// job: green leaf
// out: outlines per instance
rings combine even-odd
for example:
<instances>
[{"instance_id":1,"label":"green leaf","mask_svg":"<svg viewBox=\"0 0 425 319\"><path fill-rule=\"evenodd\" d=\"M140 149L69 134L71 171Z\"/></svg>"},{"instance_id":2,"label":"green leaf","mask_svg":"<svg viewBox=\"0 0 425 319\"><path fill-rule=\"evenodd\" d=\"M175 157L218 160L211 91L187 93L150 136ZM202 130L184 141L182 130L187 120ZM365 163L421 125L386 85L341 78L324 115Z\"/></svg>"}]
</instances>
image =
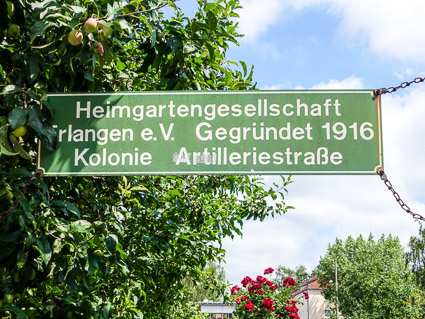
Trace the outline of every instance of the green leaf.
<instances>
[{"instance_id":1,"label":"green leaf","mask_svg":"<svg viewBox=\"0 0 425 319\"><path fill-rule=\"evenodd\" d=\"M41 179L37 179L33 181L33 184L37 186L37 187L42 190L41 191L42 194L46 194L48 192L48 188L45 182L44 183Z\"/></svg>"},{"instance_id":2,"label":"green leaf","mask_svg":"<svg viewBox=\"0 0 425 319\"><path fill-rule=\"evenodd\" d=\"M232 75L231 73L227 71L225 74L225 84L226 86L230 86L232 82L233 78L232 79Z\"/></svg>"},{"instance_id":3,"label":"green leaf","mask_svg":"<svg viewBox=\"0 0 425 319\"><path fill-rule=\"evenodd\" d=\"M83 233L84 231L85 233L87 229L91 227L91 223L85 220L79 220L71 223L69 227L71 232L75 232L75 231Z\"/></svg>"},{"instance_id":4,"label":"green leaf","mask_svg":"<svg viewBox=\"0 0 425 319\"><path fill-rule=\"evenodd\" d=\"M2 259L6 258L15 250L16 246L14 245L8 244L7 246L3 247L0 246L0 260L4 260Z\"/></svg>"},{"instance_id":5,"label":"green leaf","mask_svg":"<svg viewBox=\"0 0 425 319\"><path fill-rule=\"evenodd\" d=\"M210 43L206 43L207 48L209 53L210 59L211 60L213 60L215 57L215 53L214 48Z\"/></svg>"},{"instance_id":6,"label":"green leaf","mask_svg":"<svg viewBox=\"0 0 425 319\"><path fill-rule=\"evenodd\" d=\"M99 257L90 252L88 254L88 263L89 267L88 270L88 274L91 275L99 268Z\"/></svg>"},{"instance_id":7,"label":"green leaf","mask_svg":"<svg viewBox=\"0 0 425 319\"><path fill-rule=\"evenodd\" d=\"M20 177L24 177L29 178L27 177L32 177L32 173L27 169L24 167L18 167L10 170L9 173L11 176Z\"/></svg>"},{"instance_id":8,"label":"green leaf","mask_svg":"<svg viewBox=\"0 0 425 319\"><path fill-rule=\"evenodd\" d=\"M50 26L52 26L52 23L47 23L43 21L38 21L34 23L30 30L30 37L31 43L33 42L36 37L43 35L46 29Z\"/></svg>"},{"instance_id":9,"label":"green leaf","mask_svg":"<svg viewBox=\"0 0 425 319\"><path fill-rule=\"evenodd\" d=\"M88 73L84 73L84 78L91 82L95 82L95 78L90 74Z\"/></svg>"},{"instance_id":10,"label":"green leaf","mask_svg":"<svg viewBox=\"0 0 425 319\"><path fill-rule=\"evenodd\" d=\"M80 218L80 213L77 207L71 203L66 201L57 200L53 200L50 205L53 207L60 207L65 208L69 211L75 215L79 218ZM90 227L89 225L88 227Z\"/></svg>"},{"instance_id":11,"label":"green leaf","mask_svg":"<svg viewBox=\"0 0 425 319\"><path fill-rule=\"evenodd\" d=\"M28 257L25 251L20 250L18 253L17 260L17 267L18 269L22 269L25 265L27 261L27 257Z\"/></svg>"},{"instance_id":12,"label":"green leaf","mask_svg":"<svg viewBox=\"0 0 425 319\"><path fill-rule=\"evenodd\" d=\"M88 10L84 7L73 5L71 5L72 11L75 13L86 13L87 11Z\"/></svg>"},{"instance_id":13,"label":"green leaf","mask_svg":"<svg viewBox=\"0 0 425 319\"><path fill-rule=\"evenodd\" d=\"M14 156L19 154L17 153L16 153L10 150L11 149L3 144L2 145L0 140L0 153L1 153L8 156Z\"/></svg>"},{"instance_id":14,"label":"green leaf","mask_svg":"<svg viewBox=\"0 0 425 319\"><path fill-rule=\"evenodd\" d=\"M130 191L142 191L147 192L149 191L146 187L142 185L143 186L135 186L130 189Z\"/></svg>"},{"instance_id":15,"label":"green leaf","mask_svg":"<svg viewBox=\"0 0 425 319\"><path fill-rule=\"evenodd\" d=\"M14 231L16 232L6 233L0 233L0 242L6 242L10 243L15 242L21 237L22 233L19 231Z\"/></svg>"},{"instance_id":16,"label":"green leaf","mask_svg":"<svg viewBox=\"0 0 425 319\"><path fill-rule=\"evenodd\" d=\"M197 22L192 22L191 26L193 34L194 33L195 33L201 30L201 24Z\"/></svg>"},{"instance_id":17,"label":"green leaf","mask_svg":"<svg viewBox=\"0 0 425 319\"><path fill-rule=\"evenodd\" d=\"M26 53L25 58L26 69L29 81L29 84L33 83L37 78L40 72L40 69L37 57L35 54L27 54Z\"/></svg>"},{"instance_id":18,"label":"green leaf","mask_svg":"<svg viewBox=\"0 0 425 319\"><path fill-rule=\"evenodd\" d=\"M116 246L117 251L120 253L122 259L125 260L126 260L128 256L127 253L126 253L122 250L122 246L119 242Z\"/></svg>"},{"instance_id":19,"label":"green leaf","mask_svg":"<svg viewBox=\"0 0 425 319\"><path fill-rule=\"evenodd\" d=\"M111 21L111 19L112 21L115 15L115 11L113 7L108 3L107 6L107 20Z\"/></svg>"},{"instance_id":20,"label":"green leaf","mask_svg":"<svg viewBox=\"0 0 425 319\"><path fill-rule=\"evenodd\" d=\"M23 149L21 145L18 141L16 137L16 136L11 133L9 136L9 138L12 144L14 150L23 158L27 160L32 160L32 157Z\"/></svg>"},{"instance_id":21,"label":"green leaf","mask_svg":"<svg viewBox=\"0 0 425 319\"><path fill-rule=\"evenodd\" d=\"M42 117L41 113L40 113L33 108L29 108L31 109L28 109L28 122L27 120L28 125L32 127L36 132L46 137L49 142L52 144L56 137L56 134L53 128L49 127L45 127L40 119Z\"/></svg>"},{"instance_id":22,"label":"green leaf","mask_svg":"<svg viewBox=\"0 0 425 319\"><path fill-rule=\"evenodd\" d=\"M191 241L190 238L185 235L182 234L177 237L185 240L190 241Z\"/></svg>"},{"instance_id":23,"label":"green leaf","mask_svg":"<svg viewBox=\"0 0 425 319\"><path fill-rule=\"evenodd\" d=\"M0 153L4 154L8 156L13 156L18 154L14 152L13 151L9 145L8 136L8 131L9 125L4 125L0 127Z\"/></svg>"},{"instance_id":24,"label":"green leaf","mask_svg":"<svg viewBox=\"0 0 425 319\"><path fill-rule=\"evenodd\" d=\"M243 72L244 78L247 74L247 66L245 62L244 61L240 61L241 66L242 64L243 70L244 74Z\"/></svg>"},{"instance_id":25,"label":"green leaf","mask_svg":"<svg viewBox=\"0 0 425 319\"><path fill-rule=\"evenodd\" d=\"M129 32L133 32L133 28L132 25L130 25L128 21L124 19L120 19L119 22L119 24L122 30L128 30Z\"/></svg>"},{"instance_id":26,"label":"green leaf","mask_svg":"<svg viewBox=\"0 0 425 319\"><path fill-rule=\"evenodd\" d=\"M24 311L16 307L8 305L3 306L3 308L4 311L8 311L14 313L17 317L19 319L26 319L27 317L27 316Z\"/></svg>"},{"instance_id":27,"label":"green leaf","mask_svg":"<svg viewBox=\"0 0 425 319\"><path fill-rule=\"evenodd\" d=\"M1 91L0 95L5 94L11 94L19 92L22 92L22 89L19 87L15 85L11 84L9 84Z\"/></svg>"},{"instance_id":28,"label":"green leaf","mask_svg":"<svg viewBox=\"0 0 425 319\"><path fill-rule=\"evenodd\" d=\"M52 255L52 251L51 246L47 239L43 237L37 239L37 245L41 254L42 260L47 266L50 261Z\"/></svg>"},{"instance_id":29,"label":"green leaf","mask_svg":"<svg viewBox=\"0 0 425 319\"><path fill-rule=\"evenodd\" d=\"M28 199L24 196L23 196L18 200L21 206L25 213L31 212L30 211L30 205Z\"/></svg>"},{"instance_id":30,"label":"green leaf","mask_svg":"<svg viewBox=\"0 0 425 319\"><path fill-rule=\"evenodd\" d=\"M207 14L207 16L208 26L211 31L215 31L217 27L217 23L218 21L216 17L212 11L208 11Z\"/></svg>"},{"instance_id":31,"label":"green leaf","mask_svg":"<svg viewBox=\"0 0 425 319\"><path fill-rule=\"evenodd\" d=\"M0 77L3 81L6 77L6 73L3 68L1 64L0 65Z\"/></svg>"},{"instance_id":32,"label":"green leaf","mask_svg":"<svg viewBox=\"0 0 425 319\"><path fill-rule=\"evenodd\" d=\"M123 70L126 68L126 65L122 62L119 60L115 63L117 63L118 70L122 71Z\"/></svg>"},{"instance_id":33,"label":"green leaf","mask_svg":"<svg viewBox=\"0 0 425 319\"><path fill-rule=\"evenodd\" d=\"M143 313L138 309L136 308L130 308L130 310L134 312L136 316L136 318L141 319L145 318L144 317Z\"/></svg>"},{"instance_id":34,"label":"green leaf","mask_svg":"<svg viewBox=\"0 0 425 319\"><path fill-rule=\"evenodd\" d=\"M109 314L111 307L111 302L110 304L109 302L105 304L102 308L102 312L104 319L108 319L109 318Z\"/></svg>"},{"instance_id":35,"label":"green leaf","mask_svg":"<svg viewBox=\"0 0 425 319\"><path fill-rule=\"evenodd\" d=\"M106 238L105 241L106 246L109 252L114 252L118 243L118 238L116 237L117 236L112 234Z\"/></svg>"}]
</instances>

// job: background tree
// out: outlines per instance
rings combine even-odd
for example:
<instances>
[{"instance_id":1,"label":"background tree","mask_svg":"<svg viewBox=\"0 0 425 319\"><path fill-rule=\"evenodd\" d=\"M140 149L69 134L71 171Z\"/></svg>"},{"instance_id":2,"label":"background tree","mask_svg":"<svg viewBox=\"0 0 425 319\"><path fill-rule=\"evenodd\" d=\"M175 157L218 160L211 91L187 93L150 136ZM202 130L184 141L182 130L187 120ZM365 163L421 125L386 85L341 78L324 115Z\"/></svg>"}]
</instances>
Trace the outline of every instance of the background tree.
<instances>
[{"instance_id":1,"label":"background tree","mask_svg":"<svg viewBox=\"0 0 425 319\"><path fill-rule=\"evenodd\" d=\"M420 225L419 232L419 236L412 236L410 239L409 246L410 250L408 254L409 260L412 266L412 270L415 276L416 282L423 291L425 291L425 230L421 222Z\"/></svg>"},{"instance_id":2,"label":"background tree","mask_svg":"<svg viewBox=\"0 0 425 319\"><path fill-rule=\"evenodd\" d=\"M206 300L211 301L219 301L223 299L226 293L226 278L224 269L221 265L216 263L212 261L208 261L207 265L204 270L205 270L200 277L195 279L190 277L185 278L185 288L188 294L188 300L194 302L198 302Z\"/></svg>"},{"instance_id":3,"label":"background tree","mask_svg":"<svg viewBox=\"0 0 425 319\"><path fill-rule=\"evenodd\" d=\"M184 299L184 278L200 278L209 260L222 260L225 252L221 246L223 238L240 234L244 219L261 219L283 213L288 209L282 201L272 206L267 198L282 199L289 181L283 177L281 187L266 189L261 179L235 176L47 177L35 172L34 158L37 154L37 141L54 151L56 134L52 127L47 92L137 91L148 90L228 90L254 89L250 73L242 61L240 71L233 69L234 63L226 60L225 54L230 42L236 42L236 12L240 2L231 0L199 1L198 11L192 19L186 18L173 1L81 0L34 1L24 0L0 1L0 316L8 318L137 318L177 318ZM167 6L174 11L167 19L160 10ZM97 25L83 26L90 18L97 19Z\"/></svg>"},{"instance_id":4,"label":"background tree","mask_svg":"<svg viewBox=\"0 0 425 319\"><path fill-rule=\"evenodd\" d=\"M294 287L299 287L300 283L307 279L309 277L309 273L307 271L306 267L302 265L296 266L295 269L291 269L291 268L279 265L275 268L274 277L274 281L278 283L283 283L284 280L289 277L293 278L296 282L296 286Z\"/></svg>"},{"instance_id":5,"label":"background tree","mask_svg":"<svg viewBox=\"0 0 425 319\"><path fill-rule=\"evenodd\" d=\"M366 241L361 235L355 239L351 236L345 241L337 239L335 244L329 245L326 255L320 258L320 263L316 270L321 285L329 288L323 291L324 296L334 304L338 303L342 316L355 319L366 318L421 318L418 302L419 301L411 269L406 261L406 255L397 237L383 236L376 242L371 234ZM337 263L338 283L338 291L336 293L334 265L335 259Z\"/></svg>"}]
</instances>

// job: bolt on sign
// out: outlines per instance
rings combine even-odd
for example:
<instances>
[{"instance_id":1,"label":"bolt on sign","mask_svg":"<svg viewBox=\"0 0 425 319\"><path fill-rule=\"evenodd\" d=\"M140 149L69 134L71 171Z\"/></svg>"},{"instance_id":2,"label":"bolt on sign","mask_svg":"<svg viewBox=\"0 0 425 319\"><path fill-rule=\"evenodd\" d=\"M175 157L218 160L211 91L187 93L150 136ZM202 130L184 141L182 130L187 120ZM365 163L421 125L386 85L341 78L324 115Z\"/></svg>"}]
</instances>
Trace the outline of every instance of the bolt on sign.
<instances>
[{"instance_id":1,"label":"bolt on sign","mask_svg":"<svg viewBox=\"0 0 425 319\"><path fill-rule=\"evenodd\" d=\"M54 127L57 133L57 149L53 153L40 146L38 156L38 167L47 175L119 175L172 174L375 174L376 168L383 166L380 99L372 99L371 90L357 91L240 91L140 92L48 94L48 102L54 113L53 118Z\"/></svg>"}]
</instances>

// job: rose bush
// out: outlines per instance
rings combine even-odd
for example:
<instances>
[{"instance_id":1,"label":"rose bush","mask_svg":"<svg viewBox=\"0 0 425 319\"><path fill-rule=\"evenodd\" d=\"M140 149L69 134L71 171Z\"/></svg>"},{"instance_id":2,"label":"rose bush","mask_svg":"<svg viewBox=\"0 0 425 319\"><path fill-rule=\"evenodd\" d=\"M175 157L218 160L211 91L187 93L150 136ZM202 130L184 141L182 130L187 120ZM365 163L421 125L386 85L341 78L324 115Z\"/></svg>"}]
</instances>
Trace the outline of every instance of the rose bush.
<instances>
[{"instance_id":1,"label":"rose bush","mask_svg":"<svg viewBox=\"0 0 425 319\"><path fill-rule=\"evenodd\" d=\"M296 319L300 318L298 314L297 302L291 293L294 289L296 283L294 279L288 278L280 285L262 276L257 276L255 280L247 276L241 281L242 287L236 285L231 288L231 292L232 298L236 304L236 308L233 314L235 318L242 319L252 318L262 319L273 318ZM264 275L270 275L275 271L270 267L264 270ZM309 295L304 295L307 300Z\"/></svg>"}]
</instances>

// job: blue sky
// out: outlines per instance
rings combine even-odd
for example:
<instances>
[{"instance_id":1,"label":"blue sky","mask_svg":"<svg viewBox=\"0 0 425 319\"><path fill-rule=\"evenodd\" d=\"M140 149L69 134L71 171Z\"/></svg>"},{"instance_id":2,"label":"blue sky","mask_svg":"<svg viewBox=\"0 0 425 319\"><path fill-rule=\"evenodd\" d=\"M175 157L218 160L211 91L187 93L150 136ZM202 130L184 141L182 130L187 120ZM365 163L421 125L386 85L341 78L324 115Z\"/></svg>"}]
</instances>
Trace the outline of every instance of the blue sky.
<instances>
[{"instance_id":1,"label":"blue sky","mask_svg":"<svg viewBox=\"0 0 425 319\"><path fill-rule=\"evenodd\" d=\"M227 55L230 60L242 61L255 66L254 77L259 89L371 89L398 85L403 81L409 81L425 75L425 20L423 16L425 5L424 0L388 1L378 0L241 0L239 32L246 35L240 42L240 47L233 46ZM238 283L246 275L257 276L267 267L304 265L311 271L318 264L320 256L325 255L328 244L334 243L336 238L373 234L376 238L391 234L399 237L406 248L410 237L418 233L418 224L402 210L378 176L293 176L294 184L289 185L286 203L297 208L286 215L268 219L263 222L247 222L243 230L244 237L225 241L224 247L227 251L225 268L227 279L233 283ZM425 170L422 165L425 158L424 138L425 134L425 84L416 84L408 88L382 97L384 153L385 170L394 187L413 211L425 216ZM196 0L181 0L177 4L190 14L196 4ZM269 182L280 179L272 176L265 179Z\"/></svg>"}]
</instances>

